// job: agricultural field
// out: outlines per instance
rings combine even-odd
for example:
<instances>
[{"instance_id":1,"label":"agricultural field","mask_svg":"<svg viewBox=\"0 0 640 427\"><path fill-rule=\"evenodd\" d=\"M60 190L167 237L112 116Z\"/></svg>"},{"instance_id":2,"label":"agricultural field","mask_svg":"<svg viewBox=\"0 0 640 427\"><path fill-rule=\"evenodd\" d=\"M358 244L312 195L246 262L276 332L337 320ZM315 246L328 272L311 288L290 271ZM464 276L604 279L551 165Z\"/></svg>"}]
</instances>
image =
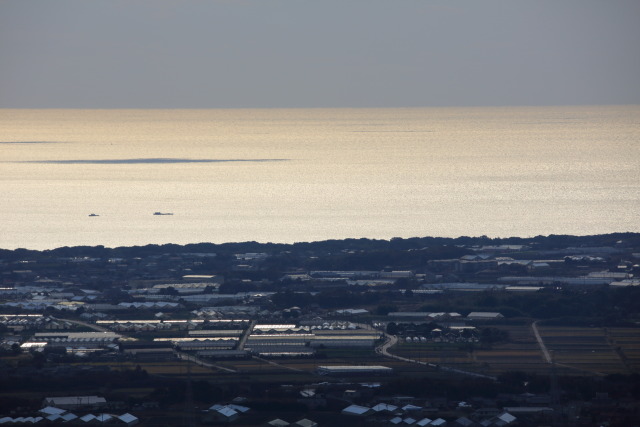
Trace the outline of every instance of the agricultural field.
<instances>
[{"instance_id":1,"label":"agricultural field","mask_svg":"<svg viewBox=\"0 0 640 427\"><path fill-rule=\"evenodd\" d=\"M637 373L640 372L640 328L609 328L605 330L610 343L614 348L629 371L633 373Z\"/></svg>"},{"instance_id":2,"label":"agricultural field","mask_svg":"<svg viewBox=\"0 0 640 427\"><path fill-rule=\"evenodd\" d=\"M513 371L518 370L532 373L549 374L549 365L545 362L541 351L529 324L520 325L500 326L500 329L505 330L509 336L509 342L494 345L489 349L479 349L474 352L474 360L485 368L487 374L495 375L507 371Z\"/></svg>"},{"instance_id":3,"label":"agricultural field","mask_svg":"<svg viewBox=\"0 0 640 427\"><path fill-rule=\"evenodd\" d=\"M254 376L283 375L296 377L300 380L304 378L317 380L316 368L323 365L381 365L393 368L395 373L399 375L407 375L422 374L432 369L417 364L386 358L375 353L373 349L351 348L334 348L330 349L322 349L322 357L300 358L274 358L264 359L255 357L249 360L220 362L218 365L237 370L241 373ZM357 379L361 381L372 380L372 377Z\"/></svg>"},{"instance_id":4,"label":"agricultural field","mask_svg":"<svg viewBox=\"0 0 640 427\"><path fill-rule=\"evenodd\" d=\"M109 365L114 369L134 369L138 366L149 374L154 375L182 377L186 376L188 372L186 363L178 360L172 361L150 362L144 361L128 362L120 363L116 365ZM191 362L191 374L194 376L201 376L210 375L214 370L210 368L201 367Z\"/></svg>"},{"instance_id":5,"label":"agricultural field","mask_svg":"<svg viewBox=\"0 0 640 427\"><path fill-rule=\"evenodd\" d=\"M558 375L604 375L614 373L640 372L640 328L599 328L539 326L541 337L554 358ZM494 344L489 349L476 344L472 348L458 343L400 343L390 351L396 355L429 363L491 375L517 370L545 375L550 373L552 367L545 360L529 324L523 325L501 325L497 327L509 333L509 342Z\"/></svg>"},{"instance_id":6,"label":"agricultural field","mask_svg":"<svg viewBox=\"0 0 640 427\"><path fill-rule=\"evenodd\" d=\"M400 342L389 351L393 354L403 357L428 363L457 366L473 364L473 360L469 352L462 345L447 343L408 343Z\"/></svg>"},{"instance_id":7,"label":"agricultural field","mask_svg":"<svg viewBox=\"0 0 640 427\"><path fill-rule=\"evenodd\" d=\"M567 367L598 375L617 373L628 373L628 370L608 339L604 328L572 327L539 327L540 334L547 348L551 353L554 360L559 368Z\"/></svg>"},{"instance_id":8,"label":"agricultural field","mask_svg":"<svg viewBox=\"0 0 640 427\"><path fill-rule=\"evenodd\" d=\"M522 371L546 375L550 373L552 368L545 360L529 324L519 325L500 325L496 327L508 333L508 341L487 347L478 343L412 342L401 341L389 351L393 354L417 361L494 376L507 371ZM554 358L556 372L560 375L600 375L637 372L640 368L640 328L599 328L538 326L541 337ZM312 358L256 358L237 360L211 361L214 365L237 372L233 373L214 367L201 367L192 362L190 371L194 379L250 377L258 381L270 381L274 378L286 377L293 383L316 378L315 371L319 365L383 365L393 368L396 375L405 376L421 375L437 372L433 367L382 357L369 348L323 348ZM138 365L150 374L171 377L186 377L188 372L185 362L176 360L157 362L121 362L117 365L110 364L113 369L133 369Z\"/></svg>"},{"instance_id":9,"label":"agricultural field","mask_svg":"<svg viewBox=\"0 0 640 427\"><path fill-rule=\"evenodd\" d=\"M499 326L508 332L510 339L508 343L498 344L486 348L477 343L472 344L464 343L401 343L390 351L396 355L448 367L490 375L496 375L505 371L523 370L529 372L548 372L548 366L544 361L534 336L529 325L516 325L512 326Z\"/></svg>"}]
</instances>

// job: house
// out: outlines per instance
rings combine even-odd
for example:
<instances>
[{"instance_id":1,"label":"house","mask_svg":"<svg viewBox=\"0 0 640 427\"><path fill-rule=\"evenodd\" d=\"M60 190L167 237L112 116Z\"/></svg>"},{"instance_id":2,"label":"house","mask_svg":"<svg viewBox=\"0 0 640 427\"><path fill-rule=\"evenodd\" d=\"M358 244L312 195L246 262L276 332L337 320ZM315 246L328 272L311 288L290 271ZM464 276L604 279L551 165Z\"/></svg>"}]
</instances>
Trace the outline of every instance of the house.
<instances>
[{"instance_id":1,"label":"house","mask_svg":"<svg viewBox=\"0 0 640 427\"><path fill-rule=\"evenodd\" d=\"M9 424L34 424L39 422L44 419L42 418L44 417L19 417L15 418L7 417L2 417L4 418L0 418L0 425Z\"/></svg>"},{"instance_id":2,"label":"house","mask_svg":"<svg viewBox=\"0 0 640 427\"><path fill-rule=\"evenodd\" d=\"M495 312L472 312L467 315L466 319L469 320L483 321L492 320L498 320L504 318L504 317L501 313Z\"/></svg>"},{"instance_id":3,"label":"house","mask_svg":"<svg viewBox=\"0 0 640 427\"><path fill-rule=\"evenodd\" d=\"M238 412L239 413L246 413L251 409L248 407L235 404L228 404L227 407L232 409Z\"/></svg>"},{"instance_id":4,"label":"house","mask_svg":"<svg viewBox=\"0 0 640 427\"><path fill-rule=\"evenodd\" d=\"M353 315L351 316L360 315L364 315L369 314L369 311L364 309L342 309L340 310L336 310L336 314L343 315Z\"/></svg>"},{"instance_id":5,"label":"house","mask_svg":"<svg viewBox=\"0 0 640 427\"><path fill-rule=\"evenodd\" d=\"M244 406L233 404L225 405L215 404L210 407L208 411L209 411L208 416L206 417L209 421L214 420L225 422L231 422L236 420L239 416L239 415L247 412L251 409Z\"/></svg>"},{"instance_id":6,"label":"house","mask_svg":"<svg viewBox=\"0 0 640 427\"><path fill-rule=\"evenodd\" d=\"M50 406L47 406L37 411L41 414L46 417L46 416L57 415L61 415L68 411L64 410L66 409L62 409Z\"/></svg>"},{"instance_id":7,"label":"house","mask_svg":"<svg viewBox=\"0 0 640 427\"><path fill-rule=\"evenodd\" d=\"M503 408L506 413L513 414L524 414L528 415L535 414L548 413L553 412L553 408L549 407L539 407L527 406L525 407L505 407Z\"/></svg>"},{"instance_id":8,"label":"house","mask_svg":"<svg viewBox=\"0 0 640 427\"><path fill-rule=\"evenodd\" d=\"M487 426L504 427L513 424L517 418L508 412L504 412L499 415L490 419L482 421L480 425Z\"/></svg>"},{"instance_id":9,"label":"house","mask_svg":"<svg viewBox=\"0 0 640 427\"><path fill-rule=\"evenodd\" d=\"M375 365L368 366L350 365L346 366L342 365L334 365L332 366L318 366L317 371L319 375L378 375L383 374L388 375L392 373L393 369L388 367Z\"/></svg>"},{"instance_id":10,"label":"house","mask_svg":"<svg viewBox=\"0 0 640 427\"><path fill-rule=\"evenodd\" d=\"M113 421L115 417L113 415L106 413L102 413L97 415L94 417L94 420L102 423L109 423Z\"/></svg>"},{"instance_id":11,"label":"house","mask_svg":"<svg viewBox=\"0 0 640 427\"><path fill-rule=\"evenodd\" d=\"M369 415L373 412L371 408L357 405L350 405L342 410L341 413L345 415L358 416L365 416Z\"/></svg>"},{"instance_id":12,"label":"house","mask_svg":"<svg viewBox=\"0 0 640 427\"><path fill-rule=\"evenodd\" d=\"M277 418L278 419L275 419L266 423L265 426L266 427L285 427L290 426L290 423L281 419Z\"/></svg>"},{"instance_id":13,"label":"house","mask_svg":"<svg viewBox=\"0 0 640 427\"><path fill-rule=\"evenodd\" d=\"M72 421L78 418L78 416L72 413L69 412L62 415L61 415L59 419L63 421L61 422L67 422Z\"/></svg>"},{"instance_id":14,"label":"house","mask_svg":"<svg viewBox=\"0 0 640 427\"><path fill-rule=\"evenodd\" d=\"M46 397L43 402L43 407L53 407L67 410L84 409L97 409L105 407L107 403L105 398L97 396L69 396L65 397Z\"/></svg>"},{"instance_id":15,"label":"house","mask_svg":"<svg viewBox=\"0 0 640 427\"><path fill-rule=\"evenodd\" d=\"M494 417L500 414L501 412L498 408L492 407L486 407L484 408L480 408L475 411L472 415L474 418Z\"/></svg>"},{"instance_id":16,"label":"house","mask_svg":"<svg viewBox=\"0 0 640 427\"><path fill-rule=\"evenodd\" d=\"M239 413L233 409L225 406L218 409L212 411L214 416L219 420L225 422L230 422L234 421L239 417Z\"/></svg>"},{"instance_id":17,"label":"house","mask_svg":"<svg viewBox=\"0 0 640 427\"><path fill-rule=\"evenodd\" d=\"M460 417L453 422L453 425L457 427L477 427L478 425L477 423L465 417Z\"/></svg>"},{"instance_id":18,"label":"house","mask_svg":"<svg viewBox=\"0 0 640 427\"><path fill-rule=\"evenodd\" d=\"M377 413L386 412L393 412L397 410L398 408L397 406L384 403L380 403L371 408L371 409Z\"/></svg>"},{"instance_id":19,"label":"house","mask_svg":"<svg viewBox=\"0 0 640 427\"><path fill-rule=\"evenodd\" d=\"M314 421L304 418L302 419L297 421L292 424L291 425L291 426L302 427L318 427L318 423Z\"/></svg>"},{"instance_id":20,"label":"house","mask_svg":"<svg viewBox=\"0 0 640 427\"><path fill-rule=\"evenodd\" d=\"M139 420L138 418L133 415L129 413L125 413L125 414L118 416L117 418L122 422L128 426L132 426L138 424Z\"/></svg>"}]
</instances>

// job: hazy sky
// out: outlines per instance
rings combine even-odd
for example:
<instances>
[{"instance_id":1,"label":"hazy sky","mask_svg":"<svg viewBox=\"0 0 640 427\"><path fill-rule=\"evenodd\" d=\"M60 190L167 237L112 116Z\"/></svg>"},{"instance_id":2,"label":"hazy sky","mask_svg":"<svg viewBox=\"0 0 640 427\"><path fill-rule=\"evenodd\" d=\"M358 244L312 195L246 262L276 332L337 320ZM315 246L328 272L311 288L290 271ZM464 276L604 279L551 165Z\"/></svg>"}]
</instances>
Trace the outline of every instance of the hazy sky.
<instances>
[{"instance_id":1,"label":"hazy sky","mask_svg":"<svg viewBox=\"0 0 640 427\"><path fill-rule=\"evenodd\" d=\"M105 108L334 107L468 106L478 105L640 104L640 0L595 0L441 0L85 0L0 0L0 107L19 108L58 107Z\"/></svg>"}]
</instances>

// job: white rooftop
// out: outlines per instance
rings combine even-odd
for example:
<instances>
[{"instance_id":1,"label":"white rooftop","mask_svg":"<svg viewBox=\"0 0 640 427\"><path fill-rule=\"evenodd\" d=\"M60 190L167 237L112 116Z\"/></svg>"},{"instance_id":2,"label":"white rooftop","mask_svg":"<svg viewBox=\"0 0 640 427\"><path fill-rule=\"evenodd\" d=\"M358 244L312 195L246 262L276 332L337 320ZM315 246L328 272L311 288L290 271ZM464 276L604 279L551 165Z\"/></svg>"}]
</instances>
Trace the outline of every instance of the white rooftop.
<instances>
[{"instance_id":1,"label":"white rooftop","mask_svg":"<svg viewBox=\"0 0 640 427\"><path fill-rule=\"evenodd\" d=\"M369 407L367 407L356 405L350 405L342 410L342 412L346 414L361 415L365 414L371 410Z\"/></svg>"},{"instance_id":2,"label":"white rooftop","mask_svg":"<svg viewBox=\"0 0 640 427\"><path fill-rule=\"evenodd\" d=\"M39 412L43 414L51 415L58 414L62 414L66 412L66 410L50 406L40 409Z\"/></svg>"}]
</instances>

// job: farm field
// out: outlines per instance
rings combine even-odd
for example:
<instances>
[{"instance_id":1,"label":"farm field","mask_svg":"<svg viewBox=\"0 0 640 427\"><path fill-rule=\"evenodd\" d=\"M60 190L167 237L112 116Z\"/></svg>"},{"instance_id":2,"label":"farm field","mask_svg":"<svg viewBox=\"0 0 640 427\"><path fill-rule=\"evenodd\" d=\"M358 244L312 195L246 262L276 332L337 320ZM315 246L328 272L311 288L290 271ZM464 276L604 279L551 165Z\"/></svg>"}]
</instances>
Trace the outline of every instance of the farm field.
<instances>
[{"instance_id":1,"label":"farm field","mask_svg":"<svg viewBox=\"0 0 640 427\"><path fill-rule=\"evenodd\" d=\"M611 344L616 348L619 348L620 355L627 368L634 373L640 372L640 328L608 328L606 332Z\"/></svg>"},{"instance_id":2,"label":"farm field","mask_svg":"<svg viewBox=\"0 0 640 427\"><path fill-rule=\"evenodd\" d=\"M482 348L480 344L476 343L472 345L465 343L402 343L390 351L400 356L453 368L466 370L488 375L496 375L503 372L517 370L544 373L548 372L549 367L544 361L534 336L529 325L502 326L498 328L508 332L510 339L510 343L496 344L489 348Z\"/></svg>"},{"instance_id":3,"label":"farm field","mask_svg":"<svg viewBox=\"0 0 640 427\"><path fill-rule=\"evenodd\" d=\"M545 360L529 324L521 325L500 325L494 326L508 333L509 341L483 348L479 343L413 342L401 341L389 351L393 354L422 362L494 376L510 371L522 371L546 375L550 373L551 367ZM541 336L556 363L556 372L560 375L600 375L637 372L640 368L640 328L599 328L538 326ZM405 376L432 374L437 372L433 367L382 357L369 348L324 348L313 358L285 358L212 361L216 365L234 370L236 374L213 368L202 367L191 363L191 375L195 378L235 378L249 376L259 381L270 381L274 378L287 377L291 383L316 378L315 369L321 365L381 365L393 368L396 375ZM138 365L152 375L184 377L188 374L185 362L174 360L159 362L123 362L111 368L133 369Z\"/></svg>"},{"instance_id":4,"label":"farm field","mask_svg":"<svg viewBox=\"0 0 640 427\"><path fill-rule=\"evenodd\" d=\"M566 366L596 374L628 373L628 370L617 353L608 341L604 328L572 327L545 327L539 327L540 334L547 348L551 352L556 363L560 367Z\"/></svg>"},{"instance_id":5,"label":"farm field","mask_svg":"<svg viewBox=\"0 0 640 427\"><path fill-rule=\"evenodd\" d=\"M599 328L539 326L541 336L548 349L552 353L556 363L556 372L560 375L604 375L614 373L627 373L640 371L640 328ZM509 343L493 344L490 348L483 348L477 343L471 352L463 343L400 343L390 351L396 355L429 363L491 375L517 370L545 375L550 372L551 366L545 360L533 333L530 325L499 325L498 328L509 333Z\"/></svg>"},{"instance_id":6,"label":"farm field","mask_svg":"<svg viewBox=\"0 0 640 427\"><path fill-rule=\"evenodd\" d=\"M322 350L327 357L316 358L284 359L274 358L268 360L281 366L276 366L254 359L250 361L245 361L242 365L234 363L235 367L239 369L248 369L248 372L257 372L253 368L257 368L259 373L261 369L270 371L297 375L292 369L301 371L298 375L305 373L313 375L318 366L329 365L381 365L393 368L396 374L407 374L412 375L416 373L424 373L427 368L416 364L385 358L376 354L372 349L356 349L343 348L339 349L330 349ZM257 366L262 363L261 367Z\"/></svg>"},{"instance_id":7,"label":"farm field","mask_svg":"<svg viewBox=\"0 0 640 427\"><path fill-rule=\"evenodd\" d=\"M474 351L474 360L482 365L486 369L487 373L495 375L507 371L519 370L532 373L549 374L549 365L545 362L541 351L529 324L524 325L500 326L499 329L504 330L509 334L509 343L494 344L490 350L481 349Z\"/></svg>"},{"instance_id":8,"label":"farm field","mask_svg":"<svg viewBox=\"0 0 640 427\"><path fill-rule=\"evenodd\" d=\"M146 361L124 362L120 362L116 364L102 363L93 363L94 366L106 365L114 369L128 369L132 370L139 366L148 373L152 375L183 377L187 375L187 364L178 360L173 360L171 361L164 361L152 362ZM202 367L192 363L191 366L191 375L198 376L210 375L218 370Z\"/></svg>"}]
</instances>

